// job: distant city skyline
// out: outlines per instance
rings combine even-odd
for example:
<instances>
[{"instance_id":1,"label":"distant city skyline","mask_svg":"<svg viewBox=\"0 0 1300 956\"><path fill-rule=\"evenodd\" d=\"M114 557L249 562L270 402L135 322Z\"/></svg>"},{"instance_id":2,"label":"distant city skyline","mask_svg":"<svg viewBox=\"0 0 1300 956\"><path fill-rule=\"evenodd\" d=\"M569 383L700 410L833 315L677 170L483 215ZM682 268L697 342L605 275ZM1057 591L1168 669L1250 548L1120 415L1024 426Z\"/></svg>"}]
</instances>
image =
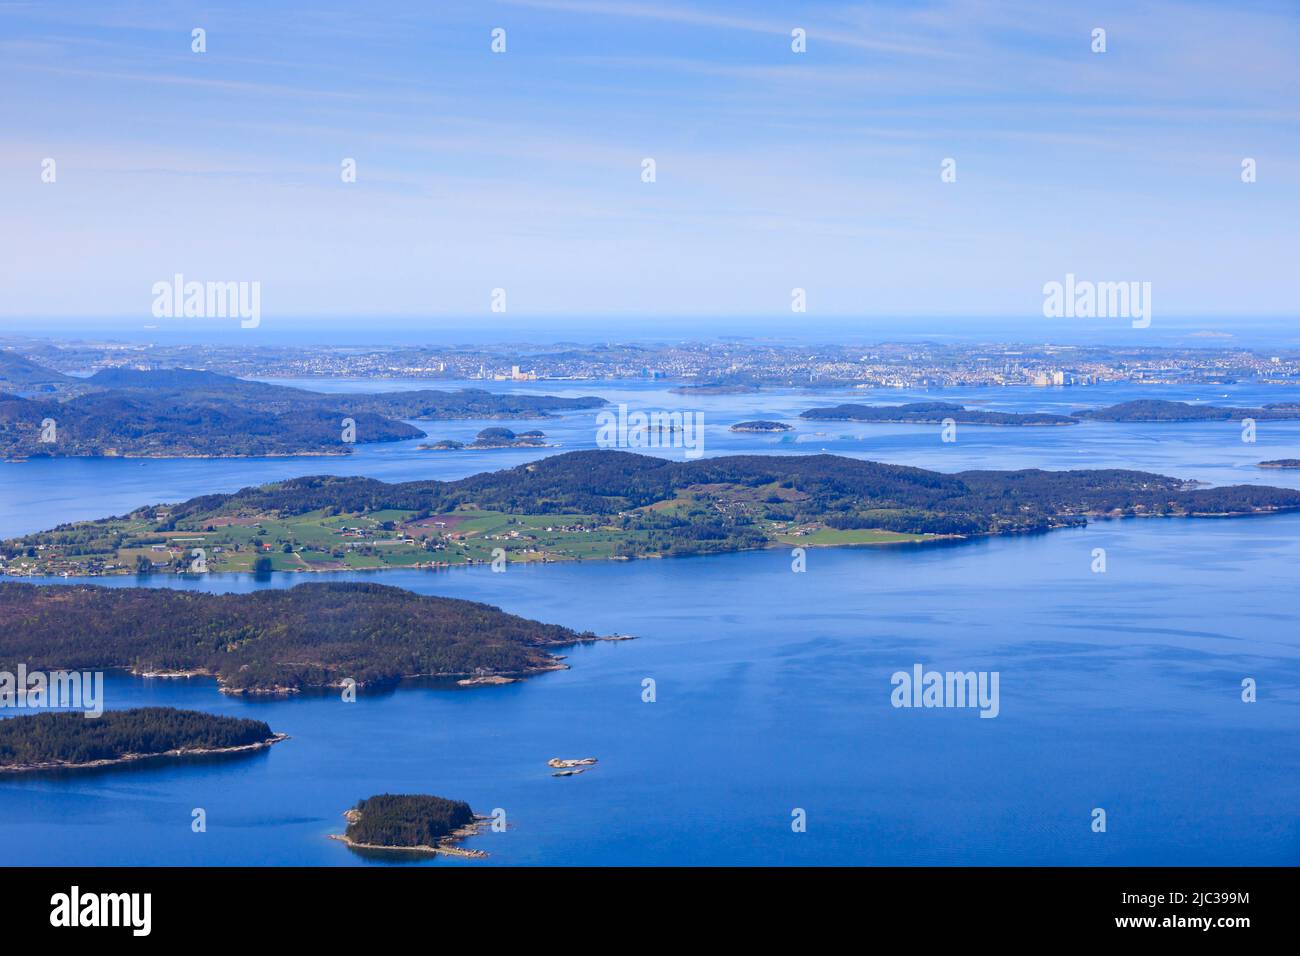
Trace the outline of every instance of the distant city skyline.
<instances>
[{"instance_id":1,"label":"distant city skyline","mask_svg":"<svg viewBox=\"0 0 1300 956\"><path fill-rule=\"evenodd\" d=\"M1041 3L909 2L809 4L563 0L397 5L364 15L329 0L311 5L236 3L223 7L0 3L0 124L0 200L7 227L0 238L0 332L80 327L136 336L156 324L160 336L241 333L215 322L151 317L152 285L178 274L204 281L261 283L262 322L250 341L338 328L360 342L368 324L416 332L460 327L491 336L552 340L578 328L619 339L618 321L654 330L652 316L667 316L703 335L732 333L750 318L765 331L815 326L872 336L871 326L911 317L986 317L1040 330L1039 340L1091 334L1151 343L1175 315L1188 330L1243 334L1251 317L1293 315L1300 65L1300 9L1274 2ZM1042 317L1043 285L1066 278L1152 283L1152 328ZM790 312L794 288L806 290L807 313ZM507 313L492 313L493 289L505 289ZM806 31L807 52L793 52L791 30ZM505 29L505 53L492 53L493 29ZM1094 29L1106 30L1106 52L1092 52ZM1258 181L1242 182L1243 160L1253 159ZM204 29L205 52L191 52L193 29ZM956 182L941 181L944 160L955 160ZM655 182L643 182L644 159L654 159ZM345 160L356 161L356 182L344 182Z\"/></svg>"},{"instance_id":2,"label":"distant city skyline","mask_svg":"<svg viewBox=\"0 0 1300 956\"><path fill-rule=\"evenodd\" d=\"M133 318L14 317L0 320L0 348L31 342L99 341L139 345L207 345L246 348L298 346L341 348L510 345L552 346L565 344L722 342L735 340L797 345L867 345L894 342L977 343L1155 348L1199 348L1300 349L1300 326L1289 318L1161 316L1150 328L1133 329L1128 321L1107 319L1075 320L989 316L828 317L804 314L796 323L783 316L640 316L578 317L494 316L490 322L474 316L385 317L271 316L256 329L243 329L237 320L144 321Z\"/></svg>"}]
</instances>

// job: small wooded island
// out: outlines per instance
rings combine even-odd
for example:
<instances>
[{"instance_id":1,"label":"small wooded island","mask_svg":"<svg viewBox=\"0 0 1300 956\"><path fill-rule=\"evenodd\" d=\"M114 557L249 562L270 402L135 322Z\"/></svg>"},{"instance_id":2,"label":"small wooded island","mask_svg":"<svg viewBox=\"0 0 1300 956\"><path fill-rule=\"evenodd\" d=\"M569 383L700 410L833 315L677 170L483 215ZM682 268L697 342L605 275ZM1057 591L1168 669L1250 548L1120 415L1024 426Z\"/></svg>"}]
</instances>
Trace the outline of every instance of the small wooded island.
<instances>
[{"instance_id":1,"label":"small wooded island","mask_svg":"<svg viewBox=\"0 0 1300 956\"><path fill-rule=\"evenodd\" d=\"M1300 468L1300 459L1292 458L1286 458L1259 462L1258 467L1264 468L1287 469L1293 469Z\"/></svg>"},{"instance_id":2,"label":"small wooded island","mask_svg":"<svg viewBox=\"0 0 1300 956\"><path fill-rule=\"evenodd\" d=\"M460 849L454 844L476 833L488 818L476 816L467 803L431 795L381 794L362 800L353 808L343 813L348 822L345 834L331 836L354 849L363 850L435 853L478 858L488 855L482 851Z\"/></svg>"},{"instance_id":3,"label":"small wooded island","mask_svg":"<svg viewBox=\"0 0 1300 956\"><path fill-rule=\"evenodd\" d=\"M50 712L0 719L0 773L99 768L145 760L255 752L287 738L285 734L274 733L264 721L209 714L166 707L151 707L105 712L97 717L87 717L80 712Z\"/></svg>"},{"instance_id":4,"label":"small wooded island","mask_svg":"<svg viewBox=\"0 0 1300 956\"><path fill-rule=\"evenodd\" d=\"M422 444L417 447L421 450L449 451L512 448L534 448L557 447L546 443L544 431L534 430L518 433L504 427L488 427L478 432L474 441L469 443L446 439L430 444Z\"/></svg>"},{"instance_id":5,"label":"small wooded island","mask_svg":"<svg viewBox=\"0 0 1300 956\"><path fill-rule=\"evenodd\" d=\"M728 429L733 432L741 432L762 433L783 432L792 430L793 426L780 422L768 420L757 420L735 423Z\"/></svg>"}]
</instances>

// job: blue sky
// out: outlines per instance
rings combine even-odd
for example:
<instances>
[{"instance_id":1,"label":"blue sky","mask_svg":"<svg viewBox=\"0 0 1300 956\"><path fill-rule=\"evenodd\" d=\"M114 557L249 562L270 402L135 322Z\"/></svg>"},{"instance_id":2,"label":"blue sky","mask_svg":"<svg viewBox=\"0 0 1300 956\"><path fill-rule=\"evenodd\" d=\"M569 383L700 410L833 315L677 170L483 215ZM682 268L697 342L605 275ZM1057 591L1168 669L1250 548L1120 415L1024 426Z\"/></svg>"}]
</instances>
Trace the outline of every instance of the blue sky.
<instances>
[{"instance_id":1,"label":"blue sky","mask_svg":"<svg viewBox=\"0 0 1300 956\"><path fill-rule=\"evenodd\" d=\"M264 323L333 318L491 322L490 289L504 287L514 317L757 316L790 323L790 288L807 288L809 316L1040 316L1043 283L1065 276L1152 282L1154 315L1212 316L1226 328L1240 315L1293 315L1300 181L1300 5L1290 2L1083 3L1048 0L852 3L565 0L403 3L0 3L0 209L0 322L73 316L134 325L150 321L151 284L179 272L191 279L261 281ZM1242 157L1257 159L1258 183L1240 182ZM1092 28L1107 29L1107 53L1090 52ZM207 53L191 53L191 28L207 30ZM790 30L807 30L807 53L791 53ZM340 182L343 158L357 159L358 182ZM506 29L507 53L489 51L494 27ZM41 160L56 159L57 182L41 183ZM641 182L642 158L656 159L657 182ZM957 160L957 182L939 181L944 158Z\"/></svg>"}]
</instances>

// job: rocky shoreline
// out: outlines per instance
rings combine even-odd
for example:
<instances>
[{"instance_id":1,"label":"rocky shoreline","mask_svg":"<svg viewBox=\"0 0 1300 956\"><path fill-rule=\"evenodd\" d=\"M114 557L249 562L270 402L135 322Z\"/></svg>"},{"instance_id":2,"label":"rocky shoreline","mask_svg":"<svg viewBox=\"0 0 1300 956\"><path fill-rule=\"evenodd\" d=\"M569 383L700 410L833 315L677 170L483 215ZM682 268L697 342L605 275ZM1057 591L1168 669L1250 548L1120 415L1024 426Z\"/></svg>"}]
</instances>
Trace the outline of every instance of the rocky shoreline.
<instances>
[{"instance_id":1,"label":"rocky shoreline","mask_svg":"<svg viewBox=\"0 0 1300 956\"><path fill-rule=\"evenodd\" d=\"M216 681L218 692L234 697L289 697L309 692L339 691L346 687L341 679L325 684L296 687L279 685L271 687L231 687L224 684L219 674L205 669L176 670L160 669L138 669L130 667L110 668L125 671L133 676L154 680L174 680L198 678L210 678ZM458 686L467 688L503 685L520 682L534 676L569 669L564 656L547 652L551 661L523 671L499 673L475 673L457 672L401 675L394 683L409 680L437 680L454 679ZM550 645L559 648L582 644L636 640L634 635L616 633L578 639L567 643ZM363 690L373 682L360 681L355 684L357 690Z\"/></svg>"},{"instance_id":2,"label":"rocky shoreline","mask_svg":"<svg viewBox=\"0 0 1300 956\"><path fill-rule=\"evenodd\" d=\"M330 834L328 838L341 842L350 848L358 850L399 853L419 853L433 855L439 854L472 859L482 859L488 856L487 852L480 850L470 850L455 845L466 839L476 835L490 822L491 817L475 815L473 821L443 837L437 845L392 846L358 843L343 834ZM354 808L346 811L341 815L350 823L356 823L360 818L360 812Z\"/></svg>"},{"instance_id":3,"label":"rocky shoreline","mask_svg":"<svg viewBox=\"0 0 1300 956\"><path fill-rule=\"evenodd\" d=\"M254 743L225 748L195 749L182 748L150 754L124 754L120 757L77 763L66 761L52 761L30 764L0 766L0 773L19 773L61 770L96 769L158 759L223 755L258 751L289 738L289 734L277 733L270 738Z\"/></svg>"}]
</instances>

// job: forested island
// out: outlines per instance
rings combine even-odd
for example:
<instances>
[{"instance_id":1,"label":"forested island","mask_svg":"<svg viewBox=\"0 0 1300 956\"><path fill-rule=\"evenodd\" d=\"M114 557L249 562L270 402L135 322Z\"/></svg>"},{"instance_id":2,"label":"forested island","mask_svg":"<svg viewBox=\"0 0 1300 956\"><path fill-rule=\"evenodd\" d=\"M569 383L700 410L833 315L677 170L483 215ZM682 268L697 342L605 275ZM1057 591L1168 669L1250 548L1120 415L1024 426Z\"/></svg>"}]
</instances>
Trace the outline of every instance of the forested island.
<instances>
[{"instance_id":1,"label":"forested island","mask_svg":"<svg viewBox=\"0 0 1300 956\"><path fill-rule=\"evenodd\" d=\"M843 545L925 541L940 537L1005 534L1083 525L1090 517L1247 515L1300 508L1300 491L1251 485L1199 489L1195 482L1132 470L938 472L827 455L741 455L677 462L610 449L556 455L512 468L445 482L432 480L391 484L356 476L314 476L140 509L127 516L76 523L0 542L0 571L11 575L54 574L196 573L194 551L202 551L208 571L326 571L338 569L436 567L493 561L544 561L672 556L786 545Z\"/></svg>"},{"instance_id":2,"label":"forested island","mask_svg":"<svg viewBox=\"0 0 1300 956\"><path fill-rule=\"evenodd\" d=\"M1272 403L1256 408L1235 408L1159 400L1138 400L1118 404L1106 408L1076 411L1067 416L1045 413L1014 413L973 410L956 403L930 402L875 406L852 404L810 409L800 414L802 418L820 421L852 421L900 424L938 424L948 419L960 424L1022 426L1071 425L1083 420L1115 422L1173 422L1261 420L1300 420L1300 403Z\"/></svg>"},{"instance_id":3,"label":"forested island","mask_svg":"<svg viewBox=\"0 0 1300 956\"><path fill-rule=\"evenodd\" d=\"M447 451L515 448L531 448L556 447L546 443L544 431L534 430L517 433L505 427L489 427L478 432L474 441L467 443L449 439L418 446L422 450L434 450Z\"/></svg>"},{"instance_id":4,"label":"forested island","mask_svg":"<svg viewBox=\"0 0 1300 956\"><path fill-rule=\"evenodd\" d=\"M793 426L781 422L768 420L757 420L736 423L730 426L729 430L733 432L768 433L783 432L792 430Z\"/></svg>"},{"instance_id":5,"label":"forested island","mask_svg":"<svg viewBox=\"0 0 1300 956\"><path fill-rule=\"evenodd\" d=\"M430 853L443 853L471 857L487 856L481 851L469 851L456 848L455 843L475 833L485 818L477 817L467 803L431 795L382 794L361 800L354 808L343 813L348 822L344 835L335 837L354 849L373 850L414 851Z\"/></svg>"},{"instance_id":6,"label":"forested island","mask_svg":"<svg viewBox=\"0 0 1300 956\"><path fill-rule=\"evenodd\" d=\"M1076 418L1114 422L1169 422L1236 421L1248 418L1256 420L1300 420L1300 403L1272 403L1259 407L1228 407L1159 400L1136 400L1100 409L1075 411L1071 414Z\"/></svg>"},{"instance_id":7,"label":"forested island","mask_svg":"<svg viewBox=\"0 0 1300 956\"><path fill-rule=\"evenodd\" d=\"M1300 468L1300 459L1292 458L1286 458L1259 462L1258 466L1262 468L1287 469L1291 469Z\"/></svg>"},{"instance_id":8,"label":"forested island","mask_svg":"<svg viewBox=\"0 0 1300 956\"><path fill-rule=\"evenodd\" d=\"M44 586L0 582L0 660L25 663L32 670L88 670L123 668L147 676L213 676L226 694L288 694L315 688L340 688L350 679L358 689L391 687L403 678L424 677L528 676L565 667L550 651L601 637L505 613L491 605L449 598L424 596L399 588L367 583L308 583L296 587L239 594L216 594L155 588L108 588L93 586Z\"/></svg>"},{"instance_id":9,"label":"forested island","mask_svg":"<svg viewBox=\"0 0 1300 956\"><path fill-rule=\"evenodd\" d=\"M923 402L897 405L873 406L858 404L843 404L831 407L809 409L800 414L801 418L818 421L851 421L898 424L942 424L946 419L962 424L1010 426L1061 426L1078 424L1075 420L1067 416L1044 413L1014 413L971 410L959 404L944 402Z\"/></svg>"},{"instance_id":10,"label":"forested island","mask_svg":"<svg viewBox=\"0 0 1300 956\"><path fill-rule=\"evenodd\" d=\"M0 719L0 772L12 773L70 769L88 769L160 758L174 758L252 752L287 738L272 731L266 722L163 707L149 707L105 712L91 719L78 712L49 712Z\"/></svg>"},{"instance_id":11,"label":"forested island","mask_svg":"<svg viewBox=\"0 0 1300 956\"><path fill-rule=\"evenodd\" d=\"M506 419L547 419L565 411L598 407L606 403L598 397L565 398L541 395L495 394L476 389L407 391L372 394L328 394L190 369L151 370L107 369L77 383L67 394L31 397L0 393L0 458L103 456L144 457L242 457L349 454L355 445L424 437L424 432L403 420ZM37 374L27 369L15 369L29 378Z\"/></svg>"}]
</instances>

